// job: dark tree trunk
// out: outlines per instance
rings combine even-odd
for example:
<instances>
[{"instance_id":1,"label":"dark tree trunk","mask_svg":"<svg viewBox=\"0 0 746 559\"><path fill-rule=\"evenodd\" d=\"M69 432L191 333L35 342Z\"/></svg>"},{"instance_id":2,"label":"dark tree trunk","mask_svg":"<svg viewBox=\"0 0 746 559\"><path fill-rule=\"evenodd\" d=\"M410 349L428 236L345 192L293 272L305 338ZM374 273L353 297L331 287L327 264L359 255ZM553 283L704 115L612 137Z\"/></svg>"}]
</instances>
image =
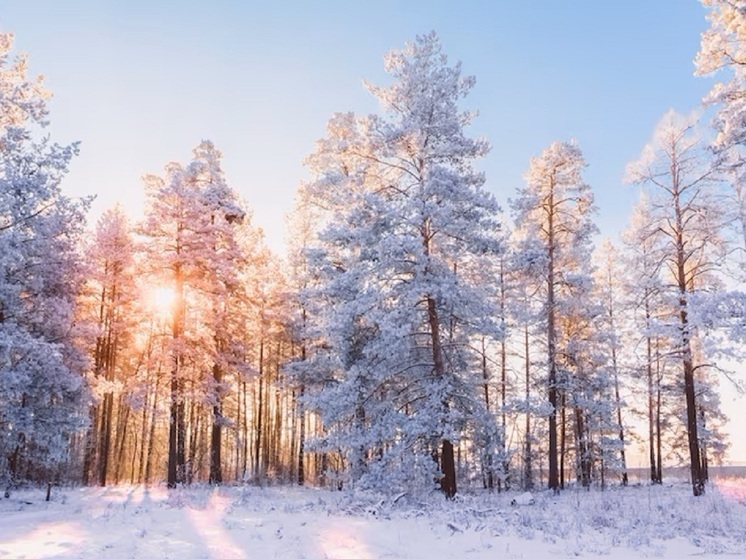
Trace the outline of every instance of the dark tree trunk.
<instances>
[{"instance_id":1,"label":"dark tree trunk","mask_svg":"<svg viewBox=\"0 0 746 559\"><path fill-rule=\"evenodd\" d=\"M104 378L110 382L114 380L114 372L116 364L117 344L117 334L111 330L118 313L116 307L117 289L116 282L110 290L111 296L111 305L105 312L105 326L106 330L101 354L101 368ZM106 485L111 449L113 405L113 396L112 392L106 392L101 410L101 421L100 425L101 431L98 438L99 442L98 482L101 487Z\"/></svg>"},{"instance_id":2,"label":"dark tree trunk","mask_svg":"<svg viewBox=\"0 0 746 559\"><path fill-rule=\"evenodd\" d=\"M656 458L655 435L655 410L652 355L652 341L650 337L646 335L647 355L647 367L648 403L648 439L649 447L650 477L651 483L655 484L659 483ZM650 312L646 304L646 322L649 322L650 316Z\"/></svg>"},{"instance_id":3,"label":"dark tree trunk","mask_svg":"<svg viewBox=\"0 0 746 559\"><path fill-rule=\"evenodd\" d=\"M241 463L241 480L246 479L247 469L248 469L249 447L249 430L247 409L248 399L248 384L245 380L241 380L244 406L244 412L240 419L240 424L243 435L242 462Z\"/></svg>"},{"instance_id":4,"label":"dark tree trunk","mask_svg":"<svg viewBox=\"0 0 746 559\"><path fill-rule=\"evenodd\" d=\"M300 396L298 404L299 425L298 446L297 479L299 485L304 485L305 481L305 417L304 402L305 386L301 383L300 392Z\"/></svg>"},{"instance_id":5,"label":"dark tree trunk","mask_svg":"<svg viewBox=\"0 0 746 559\"><path fill-rule=\"evenodd\" d=\"M506 344L504 339L500 341L501 349L501 425L500 442L502 458L502 476L505 490L510 490L510 483L508 455L506 443L507 425L507 407L506 403L507 391L506 387L507 383L507 365Z\"/></svg>"},{"instance_id":6,"label":"dark tree trunk","mask_svg":"<svg viewBox=\"0 0 746 559\"><path fill-rule=\"evenodd\" d=\"M483 387L483 395L486 410L490 410L489 385L489 371L487 365L487 360L485 338L482 336L481 343L482 373ZM486 453L486 463L484 467L486 471L485 488L492 490L494 486L493 458L491 444L485 449ZM500 483L498 480L498 488L500 488Z\"/></svg>"},{"instance_id":7,"label":"dark tree trunk","mask_svg":"<svg viewBox=\"0 0 746 559\"><path fill-rule=\"evenodd\" d=\"M137 483L143 483L147 453L148 439L148 414L151 390L150 385L152 382L148 373L148 388L146 392L143 404L141 420L140 443L140 451L137 474Z\"/></svg>"},{"instance_id":8,"label":"dark tree trunk","mask_svg":"<svg viewBox=\"0 0 746 559\"><path fill-rule=\"evenodd\" d=\"M185 426L182 371L181 370L182 360L180 344L183 330L184 310L184 286L180 264L177 263L174 268L175 290L176 303L172 318L172 366L170 388L170 400L168 470L167 484L168 488L175 488L177 484L186 482L184 477L186 457L185 452ZM180 253L180 248L177 244L177 258Z\"/></svg>"},{"instance_id":9,"label":"dark tree trunk","mask_svg":"<svg viewBox=\"0 0 746 559\"><path fill-rule=\"evenodd\" d=\"M90 425L86 433L85 440L82 482L84 486L90 485L93 476L94 470L96 452L98 447L97 439L97 435L100 429L99 425L100 415L99 406L93 404L89 411L89 415Z\"/></svg>"},{"instance_id":10,"label":"dark tree trunk","mask_svg":"<svg viewBox=\"0 0 746 559\"><path fill-rule=\"evenodd\" d=\"M698 435L697 430L697 414L695 398L695 390L691 358L685 358L684 363L685 390L687 419L687 429L690 458L690 469L692 487L694 496L700 496L704 494L705 490L705 480L702 474Z\"/></svg>"},{"instance_id":11,"label":"dark tree trunk","mask_svg":"<svg viewBox=\"0 0 746 559\"><path fill-rule=\"evenodd\" d=\"M554 186L552 182L549 193L547 223L548 238L547 245L548 258L547 281L547 339L548 361L548 400L551 408L548 420L549 437L548 460L548 487L558 493L560 486L557 450L557 407L558 403L557 380L556 352L555 297L555 267L554 195Z\"/></svg>"},{"instance_id":12,"label":"dark tree trunk","mask_svg":"<svg viewBox=\"0 0 746 559\"><path fill-rule=\"evenodd\" d=\"M527 407L525 417L525 439L524 462L524 488L528 491L533 490L533 470L532 455L531 432L531 411L529 407L530 403L530 356L529 329L527 323L524 327L525 372L525 395Z\"/></svg>"},{"instance_id":13,"label":"dark tree trunk","mask_svg":"<svg viewBox=\"0 0 746 559\"><path fill-rule=\"evenodd\" d=\"M671 168L672 186L676 228L675 242L676 250L676 272L678 284L679 302L679 327L681 338L681 350L683 366L687 421L687 430L690 459L691 482L694 496L702 496L705 491L705 481L702 474L699 444L693 361L691 347L691 335L687 307L688 303L686 242L684 238L684 218L680 204L679 167L674 159Z\"/></svg>"},{"instance_id":14,"label":"dark tree trunk","mask_svg":"<svg viewBox=\"0 0 746 559\"><path fill-rule=\"evenodd\" d=\"M221 455L222 439L222 392L221 388L222 378L222 370L218 363L213 364L213 380L215 384L215 403L213 407L213 416L211 438L209 476L209 483L216 484L222 483L223 479L222 474L222 459Z\"/></svg>"},{"instance_id":15,"label":"dark tree trunk","mask_svg":"<svg viewBox=\"0 0 746 559\"><path fill-rule=\"evenodd\" d=\"M443 439L442 444L441 460L443 477L441 479L441 489L448 499L453 499L457 493L455 465L454 456L454 451L452 443L448 439Z\"/></svg>"},{"instance_id":16,"label":"dark tree trunk","mask_svg":"<svg viewBox=\"0 0 746 559\"><path fill-rule=\"evenodd\" d=\"M580 479L582 487L589 488L591 480L591 467L592 463L585 421L585 415L583 411L579 406L575 406L575 423L576 431L577 451L579 456L580 470Z\"/></svg>"},{"instance_id":17,"label":"dark tree trunk","mask_svg":"<svg viewBox=\"0 0 746 559\"><path fill-rule=\"evenodd\" d=\"M622 419L622 403L620 393L619 374L617 361L616 340L612 348L612 358L614 381L615 401L617 414L617 423L619 431L619 437L621 446L620 451L620 456L622 471L622 485L626 487L628 484L628 477L626 457L625 446L625 434L624 425ZM615 330L612 317L612 329Z\"/></svg>"},{"instance_id":18,"label":"dark tree trunk","mask_svg":"<svg viewBox=\"0 0 746 559\"><path fill-rule=\"evenodd\" d=\"M560 399L560 428L559 461L559 489L565 489L566 474L565 470L567 441L566 405L566 393L562 389Z\"/></svg>"},{"instance_id":19,"label":"dark tree trunk","mask_svg":"<svg viewBox=\"0 0 746 559\"><path fill-rule=\"evenodd\" d=\"M151 412L151 419L148 440L148 447L146 455L146 463L144 477L144 481L146 485L150 483L151 479L153 456L153 449L155 441L156 415L158 407L159 384L160 374L157 374L155 384L153 391L154 395Z\"/></svg>"},{"instance_id":20,"label":"dark tree trunk","mask_svg":"<svg viewBox=\"0 0 746 559\"><path fill-rule=\"evenodd\" d=\"M264 425L264 361L264 340L262 339L259 346L259 362L258 375L259 379L258 392L257 420L254 447L254 465L253 469L255 478L259 480L260 474L260 461L262 441L262 436Z\"/></svg>"},{"instance_id":21,"label":"dark tree trunk","mask_svg":"<svg viewBox=\"0 0 746 559\"><path fill-rule=\"evenodd\" d=\"M660 364L660 354L658 344L658 340L656 340L656 415L656 437L657 459L657 483L661 485L663 481L662 472L662 372Z\"/></svg>"},{"instance_id":22,"label":"dark tree trunk","mask_svg":"<svg viewBox=\"0 0 746 559\"><path fill-rule=\"evenodd\" d=\"M101 413L100 438L98 472L98 484L102 487L106 485L111 443L111 425L113 409L113 393L107 392L104 397Z\"/></svg>"},{"instance_id":23,"label":"dark tree trunk","mask_svg":"<svg viewBox=\"0 0 746 559\"><path fill-rule=\"evenodd\" d=\"M432 297L428 296L427 301L429 326L430 326L431 345L434 367L434 371L436 378L441 379L445 373L445 365L442 350L440 336L440 323L435 301ZM440 460L443 475L441 479L441 489L448 499L452 499L455 495L457 490L456 483L454 451L452 443L448 439L442 438L442 450ZM448 404L445 400L442 404L447 411Z\"/></svg>"},{"instance_id":24,"label":"dark tree trunk","mask_svg":"<svg viewBox=\"0 0 746 559\"><path fill-rule=\"evenodd\" d=\"M115 483L119 483L123 474L122 467L124 464L124 454L128 431L130 407L122 405L120 396L118 407L118 424L115 448L116 456L114 467Z\"/></svg>"},{"instance_id":25,"label":"dark tree trunk","mask_svg":"<svg viewBox=\"0 0 746 559\"><path fill-rule=\"evenodd\" d=\"M177 368L175 367L171 374L170 386L169 427L168 467L167 478L167 485L170 489L176 487L179 481L177 475L178 471L177 464L177 428L178 406L178 395Z\"/></svg>"}]
</instances>

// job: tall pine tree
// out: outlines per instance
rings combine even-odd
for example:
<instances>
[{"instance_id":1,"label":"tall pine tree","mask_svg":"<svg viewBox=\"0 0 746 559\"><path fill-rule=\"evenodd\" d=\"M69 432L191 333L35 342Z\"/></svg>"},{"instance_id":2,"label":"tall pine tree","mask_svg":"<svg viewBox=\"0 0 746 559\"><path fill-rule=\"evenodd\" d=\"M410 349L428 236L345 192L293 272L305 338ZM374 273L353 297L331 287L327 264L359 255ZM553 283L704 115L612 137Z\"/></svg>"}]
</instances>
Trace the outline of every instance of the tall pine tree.
<instances>
[{"instance_id":1,"label":"tall pine tree","mask_svg":"<svg viewBox=\"0 0 746 559\"><path fill-rule=\"evenodd\" d=\"M318 349L308 366L326 371L325 387L313 402L324 418L329 448L338 448L348 461L353 482L385 487L425 483L435 475L447 497L456 495L455 447L469 428L485 433L495 446L498 442L494 417L484 411L480 391L483 380L481 360L471 344L480 336L499 337L494 294L477 278L499 252L496 200L483 189L484 177L472 168L472 161L487 153L487 143L467 137L463 131L474 116L457 105L473 86L474 78L462 77L460 64L450 65L435 34L422 36L386 57L386 69L395 79L389 87L367 86L382 103L384 114L358 118L348 114L336 115L329 123L328 134L308 161L317 178L309 188L315 200L329 212L328 226L321 232L321 248L310 253L310 262L321 278L313 294L319 305L312 313Z\"/></svg>"}]
</instances>

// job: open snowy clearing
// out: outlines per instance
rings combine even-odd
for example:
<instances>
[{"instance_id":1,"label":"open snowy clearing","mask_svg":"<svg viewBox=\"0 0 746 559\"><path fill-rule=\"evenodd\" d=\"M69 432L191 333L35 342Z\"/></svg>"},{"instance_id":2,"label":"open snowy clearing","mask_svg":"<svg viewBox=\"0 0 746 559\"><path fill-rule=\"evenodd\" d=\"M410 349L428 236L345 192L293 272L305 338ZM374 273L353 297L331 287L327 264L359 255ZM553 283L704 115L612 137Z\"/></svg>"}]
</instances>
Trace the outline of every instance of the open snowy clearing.
<instances>
[{"instance_id":1,"label":"open snowy clearing","mask_svg":"<svg viewBox=\"0 0 746 559\"><path fill-rule=\"evenodd\" d=\"M613 558L648 557L746 557L746 480L732 480L710 487L707 496L697 499L689 495L687 485L657 487L639 486L602 492L567 492L556 498L547 493L536 493L533 504L510 505L517 493L461 496L450 504L436 494L420 500L406 495L395 502L368 495L302 488L200 487L167 492L164 488L118 487L100 489L54 490L51 503L44 502L44 491L19 491L0 501L0 558L74 557L79 558L297 558L360 559L383 558L507 558L608 557Z\"/></svg>"}]
</instances>

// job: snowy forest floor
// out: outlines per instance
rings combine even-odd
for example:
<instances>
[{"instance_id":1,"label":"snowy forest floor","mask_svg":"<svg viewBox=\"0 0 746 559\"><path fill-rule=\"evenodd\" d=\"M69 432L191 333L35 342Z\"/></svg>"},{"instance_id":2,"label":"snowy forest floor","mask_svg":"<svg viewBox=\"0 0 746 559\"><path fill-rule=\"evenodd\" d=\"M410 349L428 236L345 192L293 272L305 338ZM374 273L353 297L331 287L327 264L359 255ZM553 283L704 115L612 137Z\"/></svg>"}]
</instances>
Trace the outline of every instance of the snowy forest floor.
<instances>
[{"instance_id":1,"label":"snowy forest floor","mask_svg":"<svg viewBox=\"0 0 746 559\"><path fill-rule=\"evenodd\" d=\"M0 501L0 558L159 558L282 559L465 558L537 559L565 557L602 557L617 558L652 557L746 557L746 479L728 479L709 485L706 497L692 498L688 484L653 486L642 485L598 491L569 490L556 497L546 492L536 492L533 504L510 505L517 493L459 495L455 502L447 502L438 494L417 498L407 495L394 502L381 496L306 488L240 486L215 488L200 486L168 491L163 487L120 486L107 488L53 489L51 502L45 502L45 490L21 490Z\"/></svg>"}]
</instances>

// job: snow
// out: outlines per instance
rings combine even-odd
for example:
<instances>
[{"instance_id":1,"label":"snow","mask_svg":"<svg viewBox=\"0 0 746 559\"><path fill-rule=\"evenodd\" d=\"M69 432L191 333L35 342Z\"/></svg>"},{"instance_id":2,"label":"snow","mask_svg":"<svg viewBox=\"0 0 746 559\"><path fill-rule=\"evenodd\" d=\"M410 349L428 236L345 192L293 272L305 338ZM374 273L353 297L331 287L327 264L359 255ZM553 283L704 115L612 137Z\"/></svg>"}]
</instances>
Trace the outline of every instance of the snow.
<instances>
[{"instance_id":1,"label":"snow","mask_svg":"<svg viewBox=\"0 0 746 559\"><path fill-rule=\"evenodd\" d=\"M533 496L530 492L525 492L510 500L512 505L523 506L531 505L535 504L535 500Z\"/></svg>"},{"instance_id":2,"label":"snow","mask_svg":"<svg viewBox=\"0 0 746 559\"><path fill-rule=\"evenodd\" d=\"M510 504L516 493L459 496L454 503L445 501L440 494L417 498L407 495L392 498L364 493L332 492L324 489L241 486L214 488L204 486L168 491L163 487L122 486L109 488L53 489L51 503L44 502L45 490L24 490L0 500L0 558L200 558L251 559L255 558L354 559L393 558L517 558L608 557L612 559L654 557L662 558L746 556L746 479L721 481L703 497L692 498L688 484L664 486L639 486L603 491L567 491L558 497L546 492L533 493L534 504L517 507Z\"/></svg>"}]
</instances>

